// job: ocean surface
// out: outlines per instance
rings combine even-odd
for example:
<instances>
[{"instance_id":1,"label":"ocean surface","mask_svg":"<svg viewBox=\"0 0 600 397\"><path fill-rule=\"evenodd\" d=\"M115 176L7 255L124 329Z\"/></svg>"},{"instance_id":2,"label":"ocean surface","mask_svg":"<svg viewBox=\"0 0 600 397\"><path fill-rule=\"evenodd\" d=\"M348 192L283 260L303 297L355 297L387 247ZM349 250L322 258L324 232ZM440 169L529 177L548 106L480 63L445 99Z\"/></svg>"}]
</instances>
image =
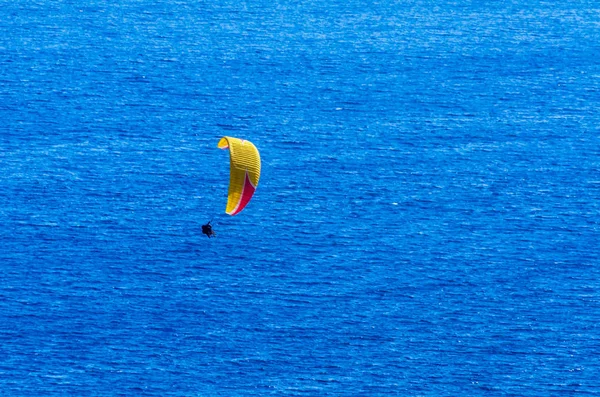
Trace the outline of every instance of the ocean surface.
<instances>
[{"instance_id":1,"label":"ocean surface","mask_svg":"<svg viewBox=\"0 0 600 397\"><path fill-rule=\"evenodd\" d=\"M125 0L119 2L59 0L0 0L0 396L545 396L600 395L600 3L595 0L522 1L416 0L249 1ZM255 197L239 216L224 214L229 180L229 155L215 146L223 135L251 140L262 153L262 175ZM217 238L202 236L200 226L213 218Z\"/></svg>"}]
</instances>

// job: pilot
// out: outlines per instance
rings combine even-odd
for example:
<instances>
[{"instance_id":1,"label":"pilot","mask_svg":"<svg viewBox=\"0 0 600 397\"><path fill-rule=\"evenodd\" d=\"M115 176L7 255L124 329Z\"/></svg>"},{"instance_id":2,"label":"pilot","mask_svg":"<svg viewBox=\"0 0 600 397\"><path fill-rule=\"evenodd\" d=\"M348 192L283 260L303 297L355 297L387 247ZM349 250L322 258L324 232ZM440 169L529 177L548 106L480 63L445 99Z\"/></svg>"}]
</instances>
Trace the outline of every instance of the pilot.
<instances>
[{"instance_id":1,"label":"pilot","mask_svg":"<svg viewBox=\"0 0 600 397\"><path fill-rule=\"evenodd\" d=\"M208 239L209 238L212 236L216 236L216 234L212 229L212 227L210 223L212 222L212 220L207 223L208 224L202 225L202 233L207 235Z\"/></svg>"}]
</instances>

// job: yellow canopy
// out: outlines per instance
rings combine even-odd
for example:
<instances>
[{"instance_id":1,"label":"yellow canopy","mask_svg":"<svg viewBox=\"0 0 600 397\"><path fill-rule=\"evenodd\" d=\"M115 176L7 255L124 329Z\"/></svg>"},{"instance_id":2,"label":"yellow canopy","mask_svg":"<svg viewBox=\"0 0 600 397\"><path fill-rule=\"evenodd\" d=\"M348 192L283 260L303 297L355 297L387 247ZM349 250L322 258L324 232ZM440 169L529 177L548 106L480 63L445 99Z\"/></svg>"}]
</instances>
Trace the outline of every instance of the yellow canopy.
<instances>
[{"instance_id":1,"label":"yellow canopy","mask_svg":"<svg viewBox=\"0 0 600 397\"><path fill-rule=\"evenodd\" d=\"M259 182L261 167L260 155L255 146L249 141L226 136L221 138L218 144L218 148L225 149L229 148L230 156L230 180L226 213L233 215L238 214L247 205L254 193Z\"/></svg>"}]
</instances>

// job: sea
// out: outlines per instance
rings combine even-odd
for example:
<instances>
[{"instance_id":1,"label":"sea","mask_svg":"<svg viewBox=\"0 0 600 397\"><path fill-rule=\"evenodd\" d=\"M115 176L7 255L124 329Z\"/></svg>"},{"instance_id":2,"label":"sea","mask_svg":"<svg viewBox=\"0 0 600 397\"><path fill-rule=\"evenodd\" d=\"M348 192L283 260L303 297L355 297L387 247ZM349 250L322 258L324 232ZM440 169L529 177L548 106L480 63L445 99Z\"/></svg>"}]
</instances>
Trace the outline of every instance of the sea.
<instances>
[{"instance_id":1,"label":"sea","mask_svg":"<svg viewBox=\"0 0 600 397\"><path fill-rule=\"evenodd\" d=\"M5 396L591 396L600 394L600 3L596 0L305 0L120 0L0 0L0 395ZM223 135L253 141L262 156L262 176L252 201L237 217L225 214L229 181L229 153L216 147ZM216 238L201 234L201 225L212 220Z\"/></svg>"}]
</instances>

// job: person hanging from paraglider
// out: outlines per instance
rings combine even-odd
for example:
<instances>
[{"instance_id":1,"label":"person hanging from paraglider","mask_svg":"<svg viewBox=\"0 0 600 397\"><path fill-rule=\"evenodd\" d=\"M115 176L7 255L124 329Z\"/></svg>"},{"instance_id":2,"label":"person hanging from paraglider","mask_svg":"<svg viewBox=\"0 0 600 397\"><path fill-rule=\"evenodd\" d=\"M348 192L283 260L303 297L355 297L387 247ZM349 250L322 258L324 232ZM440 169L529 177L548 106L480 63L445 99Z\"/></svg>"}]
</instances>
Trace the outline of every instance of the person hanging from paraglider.
<instances>
[{"instance_id":1,"label":"person hanging from paraglider","mask_svg":"<svg viewBox=\"0 0 600 397\"><path fill-rule=\"evenodd\" d=\"M211 224L212 220L207 223L208 224L202 225L202 233L207 235L208 238L212 237L216 237L216 234L212 228Z\"/></svg>"}]
</instances>

